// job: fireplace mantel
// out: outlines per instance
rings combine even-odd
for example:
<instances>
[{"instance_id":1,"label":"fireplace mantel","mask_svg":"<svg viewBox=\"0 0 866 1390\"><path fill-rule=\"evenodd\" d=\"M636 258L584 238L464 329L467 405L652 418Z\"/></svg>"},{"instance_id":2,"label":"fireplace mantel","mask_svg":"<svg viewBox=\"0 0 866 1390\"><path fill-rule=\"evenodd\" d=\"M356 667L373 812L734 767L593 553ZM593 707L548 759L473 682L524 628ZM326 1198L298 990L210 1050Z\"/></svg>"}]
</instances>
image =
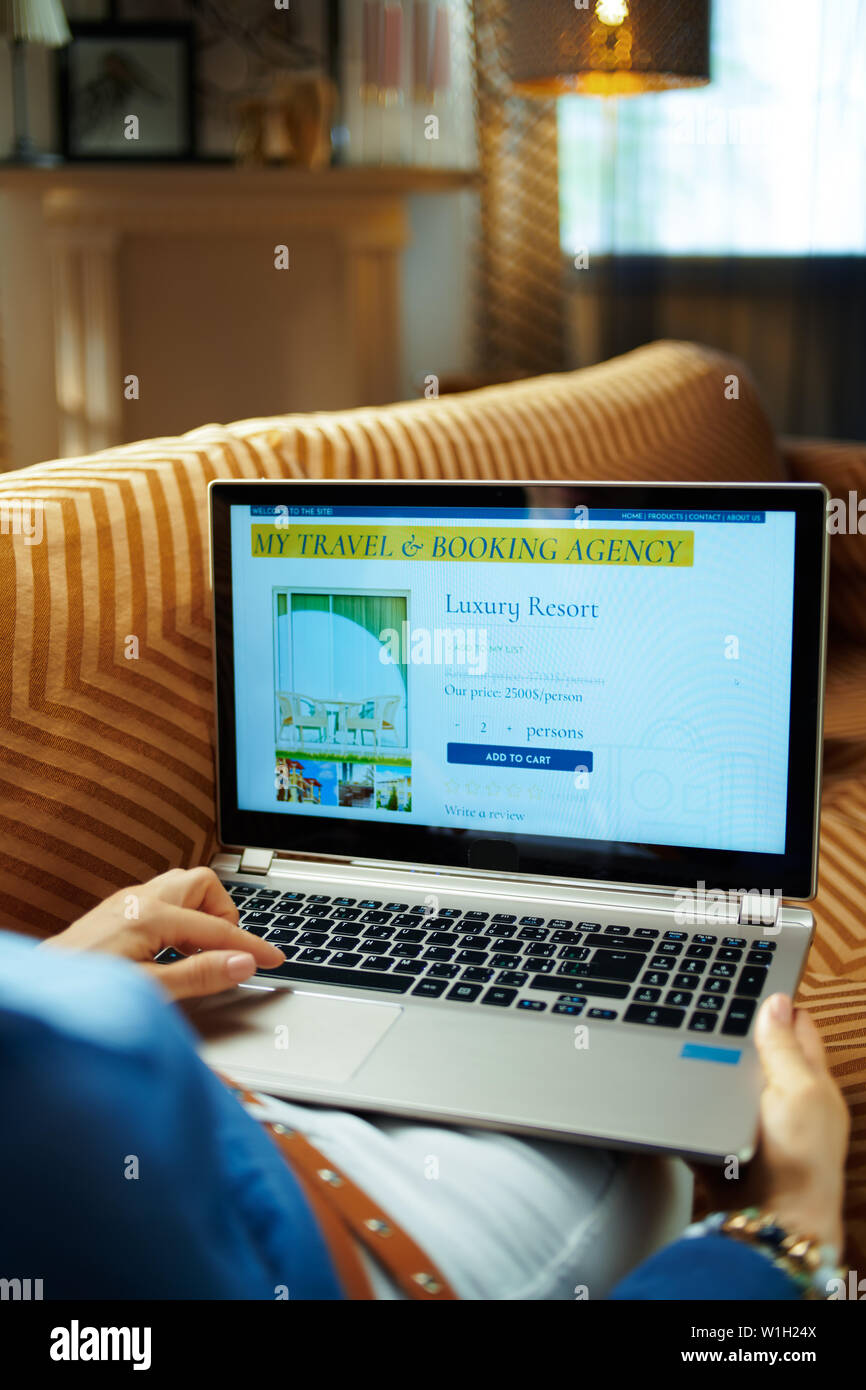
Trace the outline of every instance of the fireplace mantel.
<instances>
[{"instance_id":1,"label":"fireplace mantel","mask_svg":"<svg viewBox=\"0 0 866 1390\"><path fill-rule=\"evenodd\" d=\"M0 193L13 208L26 199L49 261L59 455L82 454L155 433L232 415L232 371L271 373L270 409L300 410L380 403L399 397L401 385L401 259L410 237L408 198L472 188L477 177L469 172L432 169L344 167L317 171L208 165L81 165L39 169L0 167ZM122 384L129 373L141 378L141 406L127 403ZM170 397L187 388L190 417L181 419ZM277 246L289 248L289 270L280 272L273 264ZM7 351L22 326L6 320ZM225 325L225 340L215 341L213 324ZM237 365L232 363L232 343L237 343ZM180 356L180 338L189 346Z\"/></svg>"},{"instance_id":2,"label":"fireplace mantel","mask_svg":"<svg viewBox=\"0 0 866 1390\"><path fill-rule=\"evenodd\" d=\"M263 193L296 198L344 198L354 196L404 196L408 194L445 192L477 185L478 175L472 171L441 168L338 166L315 171L281 166L254 167L204 161L193 163L143 163L103 162L62 164L40 168L0 163L0 192L27 192L39 196L54 188L93 190L111 188L141 192L194 193L223 195L229 190L244 196Z\"/></svg>"}]
</instances>

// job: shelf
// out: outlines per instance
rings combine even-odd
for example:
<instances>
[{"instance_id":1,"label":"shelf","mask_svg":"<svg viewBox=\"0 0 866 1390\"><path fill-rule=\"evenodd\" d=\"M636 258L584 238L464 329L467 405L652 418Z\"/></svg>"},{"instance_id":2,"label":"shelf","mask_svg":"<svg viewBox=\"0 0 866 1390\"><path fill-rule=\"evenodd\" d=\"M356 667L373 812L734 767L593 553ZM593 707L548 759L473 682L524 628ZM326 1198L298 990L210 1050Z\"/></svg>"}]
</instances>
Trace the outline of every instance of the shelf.
<instances>
[{"instance_id":1,"label":"shelf","mask_svg":"<svg viewBox=\"0 0 866 1390\"><path fill-rule=\"evenodd\" d=\"M63 189L107 193L195 194L224 196L228 190L250 197L263 194L271 198L283 193L308 198L392 196L440 193L475 187L480 179L476 171L438 168L340 166L314 171L283 166L248 167L225 163L156 163L134 164L130 162L92 163L87 162L40 167L0 164L0 192L43 194Z\"/></svg>"}]
</instances>

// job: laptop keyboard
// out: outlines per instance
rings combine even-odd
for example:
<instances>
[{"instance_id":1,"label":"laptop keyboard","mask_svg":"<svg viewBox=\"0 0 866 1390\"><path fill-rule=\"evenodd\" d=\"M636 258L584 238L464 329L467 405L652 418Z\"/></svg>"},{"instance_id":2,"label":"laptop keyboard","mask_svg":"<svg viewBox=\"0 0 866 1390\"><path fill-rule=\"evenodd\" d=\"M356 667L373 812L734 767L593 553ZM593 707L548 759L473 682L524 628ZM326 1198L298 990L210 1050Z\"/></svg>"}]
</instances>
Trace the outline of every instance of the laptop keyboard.
<instances>
[{"instance_id":1,"label":"laptop keyboard","mask_svg":"<svg viewBox=\"0 0 866 1390\"><path fill-rule=\"evenodd\" d=\"M491 1006L528 1012L624 1022L699 1033L746 1036L772 966L776 942L680 930L668 930L444 906L433 912L428 905L262 888L231 880L224 883L239 909L240 926L278 944L287 956L286 963L260 976Z\"/></svg>"}]
</instances>

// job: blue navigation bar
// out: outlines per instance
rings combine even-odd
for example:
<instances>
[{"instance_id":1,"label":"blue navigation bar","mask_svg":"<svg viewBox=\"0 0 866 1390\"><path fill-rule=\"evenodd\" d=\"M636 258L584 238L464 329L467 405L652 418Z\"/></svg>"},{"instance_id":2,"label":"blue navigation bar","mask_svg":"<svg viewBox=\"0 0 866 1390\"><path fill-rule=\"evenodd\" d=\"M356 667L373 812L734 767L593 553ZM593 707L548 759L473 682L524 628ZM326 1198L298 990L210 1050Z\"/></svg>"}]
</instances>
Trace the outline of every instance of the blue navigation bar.
<instances>
[{"instance_id":1,"label":"blue navigation bar","mask_svg":"<svg viewBox=\"0 0 866 1390\"><path fill-rule=\"evenodd\" d=\"M593 771L593 754L587 751L466 743L447 743L447 763L515 769L567 771L573 773L579 770L589 772Z\"/></svg>"},{"instance_id":2,"label":"blue navigation bar","mask_svg":"<svg viewBox=\"0 0 866 1390\"><path fill-rule=\"evenodd\" d=\"M472 520L484 523L497 520L514 524L536 521L571 522L578 530L588 525L609 521L669 525L690 525L702 523L763 524L767 515L761 511L602 508L587 507L577 518L573 508L536 507L497 507L417 506L409 513L404 506L362 506L300 505L288 504L252 504L249 510L253 517L279 517L293 521L337 519L402 520L413 522L445 518L444 522Z\"/></svg>"}]
</instances>

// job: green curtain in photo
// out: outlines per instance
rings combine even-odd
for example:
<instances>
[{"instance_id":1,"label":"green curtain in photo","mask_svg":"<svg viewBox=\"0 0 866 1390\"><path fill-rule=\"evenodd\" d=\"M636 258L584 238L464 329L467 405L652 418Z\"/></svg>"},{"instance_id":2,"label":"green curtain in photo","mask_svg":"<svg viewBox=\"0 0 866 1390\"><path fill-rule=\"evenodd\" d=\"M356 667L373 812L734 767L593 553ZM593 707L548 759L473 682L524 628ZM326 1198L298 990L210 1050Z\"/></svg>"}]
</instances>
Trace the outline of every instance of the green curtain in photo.
<instances>
[{"instance_id":1,"label":"green curtain in photo","mask_svg":"<svg viewBox=\"0 0 866 1390\"><path fill-rule=\"evenodd\" d=\"M315 593L307 594L292 593L291 598L292 613L316 611L329 612L330 596L326 594ZM285 607L287 596L283 594L278 594L278 616L286 611ZM279 608L282 602L283 608Z\"/></svg>"},{"instance_id":2,"label":"green curtain in photo","mask_svg":"<svg viewBox=\"0 0 866 1390\"><path fill-rule=\"evenodd\" d=\"M333 599L333 613L354 622L379 640L385 630L394 630L402 638L402 624L407 618L407 599L401 595L383 596L334 594ZM407 666L402 661L397 664L405 691L407 688ZM399 651L403 655L402 639Z\"/></svg>"}]
</instances>

